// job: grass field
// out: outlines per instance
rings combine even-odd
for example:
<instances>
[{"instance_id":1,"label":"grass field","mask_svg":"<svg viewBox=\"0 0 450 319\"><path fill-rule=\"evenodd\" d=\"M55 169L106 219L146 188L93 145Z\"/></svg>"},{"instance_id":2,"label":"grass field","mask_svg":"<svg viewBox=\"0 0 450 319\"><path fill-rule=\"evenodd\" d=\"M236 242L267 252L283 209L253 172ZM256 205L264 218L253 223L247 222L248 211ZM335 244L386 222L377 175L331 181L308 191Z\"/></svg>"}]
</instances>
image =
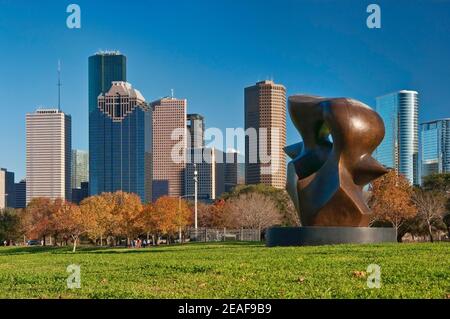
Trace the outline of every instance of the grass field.
<instances>
[{"instance_id":1,"label":"grass field","mask_svg":"<svg viewBox=\"0 0 450 319\"><path fill-rule=\"evenodd\" d=\"M242 243L227 243L201 244L192 244L132 250L128 249L104 249L82 248L74 254L67 248L30 247L26 248L0 248L0 298L450 298L450 244L395 244L373 245L350 245L311 247L266 248L262 244ZM366 274L354 272L366 271L367 266L374 263L381 267L381 289L368 289ZM67 289L66 281L68 274L65 269L71 264L79 264L81 268L81 289Z\"/></svg>"}]
</instances>

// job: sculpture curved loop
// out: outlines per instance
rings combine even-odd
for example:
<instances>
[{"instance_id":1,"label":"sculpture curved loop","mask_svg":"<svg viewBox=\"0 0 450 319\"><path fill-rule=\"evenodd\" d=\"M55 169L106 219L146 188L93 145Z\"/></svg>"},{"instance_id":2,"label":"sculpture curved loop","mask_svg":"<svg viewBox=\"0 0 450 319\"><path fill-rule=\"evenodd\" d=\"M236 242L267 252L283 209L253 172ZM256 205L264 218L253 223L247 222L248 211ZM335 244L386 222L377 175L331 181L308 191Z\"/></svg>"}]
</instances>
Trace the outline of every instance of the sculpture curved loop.
<instances>
[{"instance_id":1,"label":"sculpture curved loop","mask_svg":"<svg viewBox=\"0 0 450 319\"><path fill-rule=\"evenodd\" d=\"M364 185L386 173L386 169L370 155L381 142L385 131L383 122L380 116L368 106L358 101L348 98L328 98L305 95L296 95L289 98L289 111L292 121L302 137L303 142L286 147L285 151L292 159L288 166L288 174L287 189L296 206L302 226L368 226L370 210L366 204L362 192Z\"/></svg>"}]
</instances>

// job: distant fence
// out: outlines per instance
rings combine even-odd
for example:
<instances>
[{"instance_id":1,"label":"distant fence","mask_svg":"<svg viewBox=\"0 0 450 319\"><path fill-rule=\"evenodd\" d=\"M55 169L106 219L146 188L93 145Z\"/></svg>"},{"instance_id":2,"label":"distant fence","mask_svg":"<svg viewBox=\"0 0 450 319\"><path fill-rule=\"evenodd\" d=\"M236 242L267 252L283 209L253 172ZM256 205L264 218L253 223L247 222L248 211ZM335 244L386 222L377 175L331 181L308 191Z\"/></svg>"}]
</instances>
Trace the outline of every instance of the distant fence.
<instances>
[{"instance_id":1,"label":"distant fence","mask_svg":"<svg viewBox=\"0 0 450 319\"><path fill-rule=\"evenodd\" d=\"M230 229L224 228L220 229L204 228L189 228L187 231L188 238L190 238L190 241L210 242L229 241L261 241L261 232L257 229Z\"/></svg>"}]
</instances>

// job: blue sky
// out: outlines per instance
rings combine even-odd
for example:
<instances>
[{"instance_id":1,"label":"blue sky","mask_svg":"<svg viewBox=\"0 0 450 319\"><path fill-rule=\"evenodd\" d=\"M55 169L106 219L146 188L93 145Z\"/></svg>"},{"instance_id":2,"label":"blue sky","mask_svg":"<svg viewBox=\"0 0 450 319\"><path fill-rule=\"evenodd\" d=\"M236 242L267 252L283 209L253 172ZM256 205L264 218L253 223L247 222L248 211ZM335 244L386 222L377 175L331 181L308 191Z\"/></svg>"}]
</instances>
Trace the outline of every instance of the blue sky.
<instances>
[{"instance_id":1,"label":"blue sky","mask_svg":"<svg viewBox=\"0 0 450 319\"><path fill-rule=\"evenodd\" d=\"M167 95L173 87L176 97L188 98L188 111L204 114L208 127L243 127L243 88L258 81L271 78L287 87L288 94L308 93L326 96L350 96L373 106L376 96L402 89L417 89L420 94L420 120L428 120L450 116L450 1L412 0L381 1L345 0L338 1L264 0L165 0L156 1L130 0L126 1L0 0L0 108L0 166L16 172L16 180L25 177L25 113L34 111L38 106L53 106L57 104L57 60L62 60L62 107L73 119L73 148L88 149L87 57L100 49L117 49L128 56L128 79L149 101ZM81 30L66 28L66 8L71 2L81 6ZM366 8L372 2L381 6L381 29L368 29L366 25ZM288 119L288 143L296 142L299 136Z\"/></svg>"}]
</instances>

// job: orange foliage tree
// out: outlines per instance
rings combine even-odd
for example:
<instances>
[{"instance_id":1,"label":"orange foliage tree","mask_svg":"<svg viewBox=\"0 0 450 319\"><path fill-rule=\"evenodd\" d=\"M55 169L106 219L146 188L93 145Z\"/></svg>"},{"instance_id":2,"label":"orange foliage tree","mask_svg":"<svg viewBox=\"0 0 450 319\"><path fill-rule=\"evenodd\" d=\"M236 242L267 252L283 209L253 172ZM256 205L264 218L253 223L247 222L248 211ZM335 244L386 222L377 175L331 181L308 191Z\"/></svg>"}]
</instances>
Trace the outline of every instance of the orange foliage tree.
<instances>
[{"instance_id":1,"label":"orange foliage tree","mask_svg":"<svg viewBox=\"0 0 450 319\"><path fill-rule=\"evenodd\" d=\"M73 243L73 252L76 252L77 242L82 234L87 234L91 229L95 228L96 222L95 216L90 212L82 212L80 208L76 205L72 203L64 201L58 205L57 211L55 213L54 218L58 232L63 235L72 239Z\"/></svg>"},{"instance_id":2,"label":"orange foliage tree","mask_svg":"<svg viewBox=\"0 0 450 319\"><path fill-rule=\"evenodd\" d=\"M216 200L213 204L209 205L208 204L200 203L198 207L198 222L200 227L215 228L224 228L225 224L224 212L225 202L224 200Z\"/></svg>"},{"instance_id":3,"label":"orange foliage tree","mask_svg":"<svg viewBox=\"0 0 450 319\"><path fill-rule=\"evenodd\" d=\"M146 203L143 207L139 220L139 227L143 230L141 231L147 235L147 242L149 239L150 234L152 237L153 244L155 244L155 236L157 236L159 228L161 221L161 215L157 214L154 206L152 203Z\"/></svg>"},{"instance_id":4,"label":"orange foliage tree","mask_svg":"<svg viewBox=\"0 0 450 319\"><path fill-rule=\"evenodd\" d=\"M371 197L369 201L373 214L373 221L382 221L390 223L395 229L397 236L400 226L407 220L415 216L417 212L417 210L413 202L413 189L406 178L402 175L397 173L395 170L391 170L386 174L374 181L371 186Z\"/></svg>"},{"instance_id":5,"label":"orange foliage tree","mask_svg":"<svg viewBox=\"0 0 450 319\"><path fill-rule=\"evenodd\" d=\"M116 230L116 234L120 236L125 236L127 239L127 244L129 245L131 239L136 236L141 232L140 225L139 221L142 210L142 205L141 200L139 196L135 194L119 191L112 194L112 200L114 204L112 212L112 218L115 222Z\"/></svg>"},{"instance_id":6,"label":"orange foliage tree","mask_svg":"<svg viewBox=\"0 0 450 319\"><path fill-rule=\"evenodd\" d=\"M113 202L108 200L107 196L99 195L95 195L97 196L92 196L85 199L81 202L80 207L82 213L87 215L91 215L95 222L89 230L88 234L87 234L90 239L95 241L100 239L100 246L103 246L103 238L105 238L112 233L115 226L113 217L112 219Z\"/></svg>"},{"instance_id":7,"label":"orange foliage tree","mask_svg":"<svg viewBox=\"0 0 450 319\"><path fill-rule=\"evenodd\" d=\"M174 234L178 231L181 232L181 229L185 227L190 224L191 220L192 213L188 205L185 201L180 198L171 197L163 196L156 201L154 205L153 214L157 214L159 216L151 218L155 224L155 229L159 235L167 235L169 236Z\"/></svg>"},{"instance_id":8,"label":"orange foliage tree","mask_svg":"<svg viewBox=\"0 0 450 319\"><path fill-rule=\"evenodd\" d=\"M24 219L24 226L26 230L26 234L28 238L37 239L43 239L45 245L46 236L50 236L53 232L53 202L48 198L35 198L31 200L26 209Z\"/></svg>"}]
</instances>

